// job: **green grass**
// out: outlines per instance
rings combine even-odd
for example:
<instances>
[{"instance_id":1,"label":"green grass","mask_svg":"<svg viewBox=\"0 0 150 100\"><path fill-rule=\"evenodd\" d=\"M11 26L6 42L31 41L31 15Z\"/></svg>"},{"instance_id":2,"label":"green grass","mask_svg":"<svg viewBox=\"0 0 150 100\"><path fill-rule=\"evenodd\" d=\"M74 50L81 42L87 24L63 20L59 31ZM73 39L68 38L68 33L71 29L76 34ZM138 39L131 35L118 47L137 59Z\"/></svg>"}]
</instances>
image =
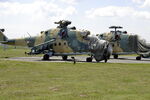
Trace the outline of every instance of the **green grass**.
<instances>
[{"instance_id":1,"label":"green grass","mask_svg":"<svg viewBox=\"0 0 150 100\"><path fill-rule=\"evenodd\" d=\"M28 56L23 53L30 50L29 49L19 48L15 49L11 47L5 50L0 49L0 100L150 100L150 64L119 64L97 63L78 63L74 65L71 63L61 63L41 62L37 62L9 61L2 59L5 58L13 57Z\"/></svg>"},{"instance_id":2,"label":"green grass","mask_svg":"<svg viewBox=\"0 0 150 100\"><path fill-rule=\"evenodd\" d=\"M20 49L14 49L4 50L0 49L0 54L1 52L0 57L1 58L5 58L16 57L27 56L29 55L25 55L25 52L28 50Z\"/></svg>"},{"instance_id":3,"label":"green grass","mask_svg":"<svg viewBox=\"0 0 150 100\"><path fill-rule=\"evenodd\" d=\"M0 58L5 58L14 57L27 56L26 54L25 56L25 52L29 52L29 49L25 48L16 47L18 48L16 50L14 46L7 46L7 47L5 50L1 45L0 47Z\"/></svg>"},{"instance_id":4,"label":"green grass","mask_svg":"<svg viewBox=\"0 0 150 100\"><path fill-rule=\"evenodd\" d=\"M24 53L26 52L30 52L30 49L29 48L17 47L15 50L14 46L7 46L6 50L5 48L4 50L2 46L0 46L0 59L4 58L17 57L24 57L29 56L27 57L34 56L32 55L28 55ZM35 56L41 56L43 55L33 55Z\"/></svg>"},{"instance_id":5,"label":"green grass","mask_svg":"<svg viewBox=\"0 0 150 100\"><path fill-rule=\"evenodd\" d=\"M22 62L12 61L0 60L0 100L57 100L150 100L150 64L115 64L95 63L78 63L74 65L71 63L61 63L39 62Z\"/></svg>"}]
</instances>

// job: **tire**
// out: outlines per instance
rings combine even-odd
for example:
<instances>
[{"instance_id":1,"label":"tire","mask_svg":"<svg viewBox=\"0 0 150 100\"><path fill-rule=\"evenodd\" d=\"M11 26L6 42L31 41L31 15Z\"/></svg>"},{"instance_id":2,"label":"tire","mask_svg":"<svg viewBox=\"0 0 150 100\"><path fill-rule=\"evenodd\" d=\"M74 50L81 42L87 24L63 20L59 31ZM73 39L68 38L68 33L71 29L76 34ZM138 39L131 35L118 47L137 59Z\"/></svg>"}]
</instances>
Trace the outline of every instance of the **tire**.
<instances>
[{"instance_id":1,"label":"tire","mask_svg":"<svg viewBox=\"0 0 150 100\"><path fill-rule=\"evenodd\" d=\"M62 56L63 61L64 60L67 60L68 56Z\"/></svg>"},{"instance_id":2,"label":"tire","mask_svg":"<svg viewBox=\"0 0 150 100\"><path fill-rule=\"evenodd\" d=\"M43 60L49 60L49 56L50 55L46 54L43 56Z\"/></svg>"},{"instance_id":3,"label":"tire","mask_svg":"<svg viewBox=\"0 0 150 100\"><path fill-rule=\"evenodd\" d=\"M114 55L114 59L118 59L118 55Z\"/></svg>"},{"instance_id":4,"label":"tire","mask_svg":"<svg viewBox=\"0 0 150 100\"><path fill-rule=\"evenodd\" d=\"M92 58L91 57L87 57L89 58L86 58L86 62L92 62Z\"/></svg>"},{"instance_id":5,"label":"tire","mask_svg":"<svg viewBox=\"0 0 150 100\"><path fill-rule=\"evenodd\" d=\"M136 59L137 60L141 60L141 56L137 56Z\"/></svg>"}]
</instances>

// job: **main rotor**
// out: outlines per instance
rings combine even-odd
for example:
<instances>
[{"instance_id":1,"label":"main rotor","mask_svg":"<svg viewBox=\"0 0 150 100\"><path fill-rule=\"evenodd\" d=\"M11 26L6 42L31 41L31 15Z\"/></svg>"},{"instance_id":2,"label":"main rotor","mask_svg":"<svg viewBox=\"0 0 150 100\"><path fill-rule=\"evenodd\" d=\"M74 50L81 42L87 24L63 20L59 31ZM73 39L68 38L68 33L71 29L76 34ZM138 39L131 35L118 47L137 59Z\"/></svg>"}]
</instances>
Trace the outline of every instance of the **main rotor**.
<instances>
[{"instance_id":1,"label":"main rotor","mask_svg":"<svg viewBox=\"0 0 150 100\"><path fill-rule=\"evenodd\" d=\"M65 20L61 20L57 22L54 22L54 23L59 25L56 27L60 28L64 28L71 24L71 21Z\"/></svg>"},{"instance_id":2,"label":"main rotor","mask_svg":"<svg viewBox=\"0 0 150 100\"><path fill-rule=\"evenodd\" d=\"M124 27L118 26L112 26L108 28L110 29L114 29L115 31L114 30L115 34L117 33L117 29L122 29Z\"/></svg>"}]
</instances>

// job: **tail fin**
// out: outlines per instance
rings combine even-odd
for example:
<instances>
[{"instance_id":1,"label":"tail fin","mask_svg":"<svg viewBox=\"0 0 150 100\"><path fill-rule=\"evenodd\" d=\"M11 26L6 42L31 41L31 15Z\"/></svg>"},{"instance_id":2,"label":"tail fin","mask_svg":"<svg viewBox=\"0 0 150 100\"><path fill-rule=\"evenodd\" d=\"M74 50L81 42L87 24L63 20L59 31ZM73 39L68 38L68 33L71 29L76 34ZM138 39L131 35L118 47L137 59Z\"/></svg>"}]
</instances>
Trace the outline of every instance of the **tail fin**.
<instances>
[{"instance_id":1,"label":"tail fin","mask_svg":"<svg viewBox=\"0 0 150 100\"><path fill-rule=\"evenodd\" d=\"M2 33L6 30L2 29L0 29L0 42L4 42L7 41L8 38Z\"/></svg>"}]
</instances>

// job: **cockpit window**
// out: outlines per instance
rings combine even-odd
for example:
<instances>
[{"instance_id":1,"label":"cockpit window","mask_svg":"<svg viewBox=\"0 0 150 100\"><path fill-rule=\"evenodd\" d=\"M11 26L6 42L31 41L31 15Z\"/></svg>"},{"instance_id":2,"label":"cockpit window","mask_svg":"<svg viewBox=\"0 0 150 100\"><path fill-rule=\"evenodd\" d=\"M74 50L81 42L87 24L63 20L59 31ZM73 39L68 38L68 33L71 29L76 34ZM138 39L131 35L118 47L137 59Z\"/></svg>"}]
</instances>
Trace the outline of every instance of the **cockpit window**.
<instances>
[{"instance_id":1,"label":"cockpit window","mask_svg":"<svg viewBox=\"0 0 150 100\"><path fill-rule=\"evenodd\" d=\"M104 40L105 38L106 37L102 34L100 34L99 37L99 39Z\"/></svg>"},{"instance_id":2,"label":"cockpit window","mask_svg":"<svg viewBox=\"0 0 150 100\"><path fill-rule=\"evenodd\" d=\"M45 31L45 35L48 35L48 31Z\"/></svg>"}]
</instances>

